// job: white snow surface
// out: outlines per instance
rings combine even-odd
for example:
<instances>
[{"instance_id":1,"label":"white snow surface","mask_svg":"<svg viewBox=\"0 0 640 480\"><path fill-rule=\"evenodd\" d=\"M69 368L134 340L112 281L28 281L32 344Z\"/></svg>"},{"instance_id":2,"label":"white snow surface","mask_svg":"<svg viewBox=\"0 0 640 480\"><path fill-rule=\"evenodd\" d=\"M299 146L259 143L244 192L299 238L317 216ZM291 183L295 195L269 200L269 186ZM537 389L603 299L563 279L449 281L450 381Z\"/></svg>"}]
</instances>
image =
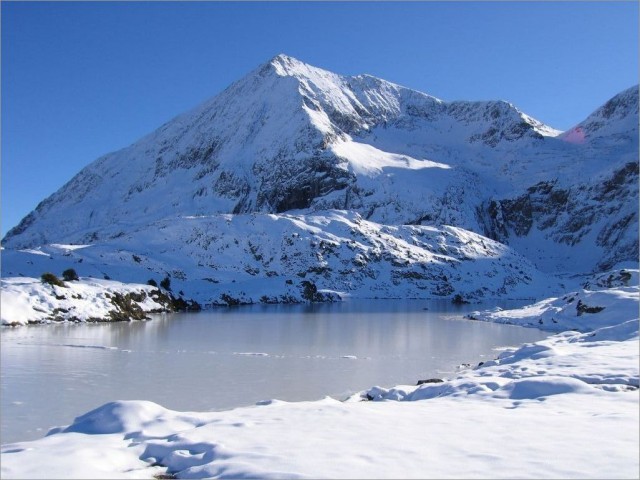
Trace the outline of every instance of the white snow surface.
<instances>
[{"instance_id":1,"label":"white snow surface","mask_svg":"<svg viewBox=\"0 0 640 480\"><path fill-rule=\"evenodd\" d=\"M319 401L289 403L276 400L223 412L177 412L148 401L113 401L80 416L69 426L54 429L42 440L2 445L2 478L147 478L168 472L179 478L637 478L639 472L638 321L638 285L567 294L564 300L550 299L519 310L475 314L489 321L498 318L514 323L535 324L536 319L554 317L561 332L537 343L504 350L497 359L463 371L443 382L384 389L376 386L343 402L328 398ZM559 305L570 295L579 296L587 305L606 307L596 313L573 314ZM585 333L570 330L578 325Z\"/></svg>"},{"instance_id":2,"label":"white snow surface","mask_svg":"<svg viewBox=\"0 0 640 480\"><path fill-rule=\"evenodd\" d=\"M338 210L309 213L192 216L156 222L151 228L144 227L119 233L109 240L75 249L61 249L57 246L41 246L37 251L4 249L2 261L3 277L10 278L24 276L38 278L45 271L61 272L72 266L81 277L123 279L143 285L153 278L158 284L166 276L170 276L172 291L181 292L203 304L228 304L222 298L232 297L242 303L304 301L302 282L311 281L322 291L331 291L341 297L376 298L452 298L455 294L474 301L490 298L543 298L561 290L556 279L539 271L526 259L507 246L472 232L454 226L385 225L363 219L358 213Z\"/></svg>"},{"instance_id":3,"label":"white snow surface","mask_svg":"<svg viewBox=\"0 0 640 480\"><path fill-rule=\"evenodd\" d=\"M124 295L131 294L144 295L144 299L137 303L143 311L148 313L166 310L165 306L155 300L151 294L158 288L139 284L125 284L115 281L84 277L76 281L64 282L64 287L56 286L44 283L38 278L26 277L11 277L0 279L1 324L14 326L35 323L51 323L53 317L63 318L70 321L107 321L110 317L109 312L118 310L111 300L115 294Z\"/></svg>"},{"instance_id":4,"label":"white snow surface","mask_svg":"<svg viewBox=\"0 0 640 480\"><path fill-rule=\"evenodd\" d=\"M370 145L360 143L352 141L343 141L335 143L331 148L339 157L347 159L351 167L355 173L366 176L375 177L387 168L391 168L411 170L418 170L428 168L436 168L447 169L452 168L448 165L435 162L424 159L417 159L404 155L400 155L381 151Z\"/></svg>"}]
</instances>

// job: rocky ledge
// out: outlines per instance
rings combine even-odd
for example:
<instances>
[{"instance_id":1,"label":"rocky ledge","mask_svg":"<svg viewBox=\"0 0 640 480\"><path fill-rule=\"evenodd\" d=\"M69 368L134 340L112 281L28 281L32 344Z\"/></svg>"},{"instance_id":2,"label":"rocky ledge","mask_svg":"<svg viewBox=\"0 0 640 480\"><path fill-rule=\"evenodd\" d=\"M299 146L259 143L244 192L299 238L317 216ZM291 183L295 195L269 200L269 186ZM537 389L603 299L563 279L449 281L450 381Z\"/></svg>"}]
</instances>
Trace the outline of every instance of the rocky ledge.
<instances>
[{"instance_id":1,"label":"rocky ledge","mask_svg":"<svg viewBox=\"0 0 640 480\"><path fill-rule=\"evenodd\" d=\"M84 277L63 281L51 274L43 274L42 278L18 277L2 279L1 297L2 303L1 320L2 324L11 326L68 321L69 322L106 322L140 320L150 319L149 315L153 313L200 310L200 306L197 302L174 296L170 291L150 285L134 284L125 284L117 281Z\"/></svg>"}]
</instances>

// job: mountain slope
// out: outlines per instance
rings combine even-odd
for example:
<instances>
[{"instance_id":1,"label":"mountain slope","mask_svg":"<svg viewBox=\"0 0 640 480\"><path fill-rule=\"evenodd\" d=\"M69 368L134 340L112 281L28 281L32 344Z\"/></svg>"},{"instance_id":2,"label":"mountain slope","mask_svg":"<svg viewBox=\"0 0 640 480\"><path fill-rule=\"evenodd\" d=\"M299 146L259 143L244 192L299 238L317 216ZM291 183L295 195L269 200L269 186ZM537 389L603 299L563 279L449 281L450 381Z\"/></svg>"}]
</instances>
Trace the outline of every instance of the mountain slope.
<instances>
[{"instance_id":1,"label":"mountain slope","mask_svg":"<svg viewBox=\"0 0 640 480\"><path fill-rule=\"evenodd\" d=\"M567 186L560 185L556 180L540 182L528 188L526 192L514 198L491 199L485 206L486 218L485 232L489 237L510 245L533 261L545 271L568 272L578 272L605 271L622 262L638 262L638 162L629 162L609 175L602 175L590 181Z\"/></svg>"},{"instance_id":2,"label":"mountain slope","mask_svg":"<svg viewBox=\"0 0 640 480\"><path fill-rule=\"evenodd\" d=\"M4 247L12 249L34 248L52 243L117 245L130 235L155 235L160 225L174 223L187 229L177 242L192 238L192 225L180 220L186 217L212 217L223 214L289 214L307 216L326 211L351 211L378 225L425 225L441 230L449 224L508 244L546 271L587 272L637 260L638 87L634 87L618 95L571 130L562 134L525 114L506 101L448 102L368 75L340 76L281 54L262 65L212 99L169 122L131 146L97 159L41 204L3 239Z\"/></svg>"},{"instance_id":3,"label":"mountain slope","mask_svg":"<svg viewBox=\"0 0 640 480\"><path fill-rule=\"evenodd\" d=\"M431 193L423 200L427 208L415 209L413 198L387 199L388 188L371 186L370 177L384 181L403 171L403 158L390 159L398 150L376 146L375 138L384 131L390 129L421 138L428 144L456 144L462 138L474 144L494 146L502 139L538 138L545 129L504 102L458 102L448 105L432 97L369 76L343 77L307 65L285 56L278 56L203 105L175 119L133 145L97 160L39 206L31 216L5 239L6 245L31 246L52 241L102 239L105 225L145 222L180 214L281 212L297 208L355 208L379 221L406 222L417 221L434 202L440 201L462 184L473 191L473 175L453 164L450 172L434 172L427 156L401 152L413 164L408 176L419 179ZM475 226L472 210L454 220L465 226ZM380 159L377 169L362 169L372 154ZM74 215L60 223L58 212L73 207ZM58 238L50 238L48 219L54 218ZM457 134L443 134L455 128ZM399 215L390 213L399 208Z\"/></svg>"},{"instance_id":4,"label":"mountain slope","mask_svg":"<svg viewBox=\"0 0 640 480\"><path fill-rule=\"evenodd\" d=\"M347 296L366 298L457 298L461 301L503 297L530 298L552 293L559 288L558 282L536 270L532 264L508 247L477 234L456 227L388 226L365 220L359 214L345 211L327 211L304 215L247 214L176 218L158 221L147 227L135 228L109 242L83 246L61 245L56 244L36 249L3 251L3 275L39 277L43 270L62 271L71 266L83 277L125 278L136 283L145 283L151 279L158 283L167 276L174 292L184 292L202 304L265 303L323 300Z\"/></svg>"},{"instance_id":5,"label":"mountain slope","mask_svg":"<svg viewBox=\"0 0 640 480\"><path fill-rule=\"evenodd\" d=\"M638 121L638 87L634 86L616 95L595 111L586 119L568 131L563 133L561 138L567 141L578 143L593 142L597 141L615 144L637 141Z\"/></svg>"}]
</instances>

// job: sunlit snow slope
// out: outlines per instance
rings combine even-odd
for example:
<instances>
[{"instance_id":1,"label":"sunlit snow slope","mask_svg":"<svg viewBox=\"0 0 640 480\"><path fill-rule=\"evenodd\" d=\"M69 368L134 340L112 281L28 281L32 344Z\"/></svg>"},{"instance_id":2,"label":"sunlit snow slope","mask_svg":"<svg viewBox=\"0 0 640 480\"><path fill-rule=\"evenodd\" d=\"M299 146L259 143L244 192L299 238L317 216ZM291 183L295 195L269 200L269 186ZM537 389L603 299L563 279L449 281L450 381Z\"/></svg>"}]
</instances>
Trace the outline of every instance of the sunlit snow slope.
<instances>
[{"instance_id":1,"label":"sunlit snow slope","mask_svg":"<svg viewBox=\"0 0 640 480\"><path fill-rule=\"evenodd\" d=\"M242 242L264 236L280 255L292 254L271 219L290 219L292 214L312 223L307 216L337 216L351 222L353 213L382 229L402 225L420 225L447 232L447 225L504 243L529 259L517 258L548 273L567 272L585 273L610 268L622 262L638 262L638 87L622 92L568 132L555 131L504 101L449 102L367 75L344 77L280 54L199 107L176 118L130 146L94 161L33 211L2 240L6 251L42 247L52 243L85 244L116 252L125 238L127 252L142 253L155 265L154 276L180 269L190 279L216 278L216 271L235 271L241 263L238 257L212 260L192 268L191 248L174 242L196 242L201 224L184 218L210 217L204 232L220 232L223 215L277 215L259 220L261 232L252 231L244 216L229 221L242 226ZM255 276L266 279L299 273L282 264L278 269L263 268ZM348 267L331 272L326 286L351 282ZM25 273L17 256L3 263L3 275ZM121 270L124 280L140 280L139 264ZM338 242L356 242L363 232L356 226ZM431 286L421 284L416 296L432 296ZM436 265L425 257L415 261L429 269ZM171 226L172 235L165 235L162 225ZM370 285L356 287L373 295ZM483 281L463 291L477 291ZM169 261L164 253L175 250ZM503 283L509 274L500 272ZM202 274L205 263L211 271ZM506 294L512 293L507 281Z\"/></svg>"}]
</instances>

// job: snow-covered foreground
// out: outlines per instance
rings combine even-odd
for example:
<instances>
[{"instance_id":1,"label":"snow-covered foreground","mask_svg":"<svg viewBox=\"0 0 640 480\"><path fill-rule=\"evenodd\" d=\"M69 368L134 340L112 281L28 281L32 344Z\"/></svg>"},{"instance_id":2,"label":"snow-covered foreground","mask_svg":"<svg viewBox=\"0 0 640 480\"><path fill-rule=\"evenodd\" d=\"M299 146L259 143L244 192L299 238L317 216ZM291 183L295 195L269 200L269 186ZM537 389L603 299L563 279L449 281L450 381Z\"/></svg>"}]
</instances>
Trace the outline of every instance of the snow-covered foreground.
<instances>
[{"instance_id":1,"label":"snow-covered foreground","mask_svg":"<svg viewBox=\"0 0 640 480\"><path fill-rule=\"evenodd\" d=\"M555 310L567 297L508 312L498 312L501 319L565 331L542 341L503 352L500 357L445 381L385 389L375 387L344 402L327 398L321 401L288 403L279 401L223 412L176 412L147 401L115 401L77 418L71 426L58 428L41 440L5 445L2 449L2 478L148 478L169 472L179 478L536 478L639 478L638 322L638 286L574 293L574 306L579 299L592 310L580 313L573 305L573 315ZM497 312L474 315L491 321ZM557 322L538 324L538 318L552 318ZM566 331L575 327L586 332Z\"/></svg>"}]
</instances>

